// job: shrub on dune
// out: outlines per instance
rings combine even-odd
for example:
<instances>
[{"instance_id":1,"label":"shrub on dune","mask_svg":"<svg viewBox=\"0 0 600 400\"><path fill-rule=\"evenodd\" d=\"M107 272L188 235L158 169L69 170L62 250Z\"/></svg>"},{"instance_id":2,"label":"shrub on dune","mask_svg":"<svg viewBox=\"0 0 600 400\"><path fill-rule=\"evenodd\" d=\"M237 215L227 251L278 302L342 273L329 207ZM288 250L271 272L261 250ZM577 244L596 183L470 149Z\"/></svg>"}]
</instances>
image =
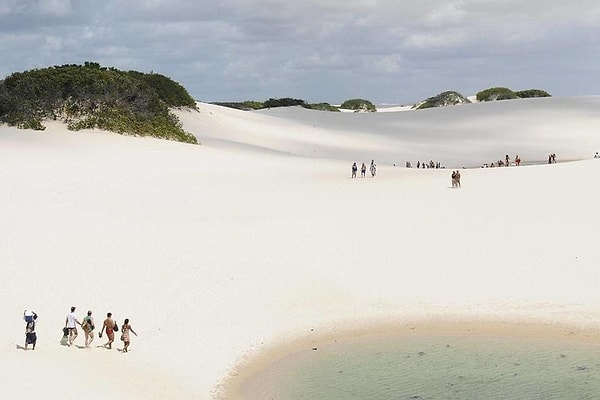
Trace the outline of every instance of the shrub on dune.
<instances>
[{"instance_id":1,"label":"shrub on dune","mask_svg":"<svg viewBox=\"0 0 600 400\"><path fill-rule=\"evenodd\" d=\"M376 108L374 104L368 100L362 99L352 99L344 101L339 108L353 110L356 112L377 112Z\"/></svg>"},{"instance_id":2,"label":"shrub on dune","mask_svg":"<svg viewBox=\"0 0 600 400\"><path fill-rule=\"evenodd\" d=\"M87 62L83 65L65 65L14 73L0 82L0 121L16 127L42 130L44 120L51 119L65 122L69 129L76 130L87 128L98 128L120 133L161 138L197 144L197 139L192 135L184 131L176 116L170 112L170 107L195 107L195 101L181 85L160 74L146 74L135 71L121 71L114 68L106 68L92 62Z\"/></svg>"}]
</instances>

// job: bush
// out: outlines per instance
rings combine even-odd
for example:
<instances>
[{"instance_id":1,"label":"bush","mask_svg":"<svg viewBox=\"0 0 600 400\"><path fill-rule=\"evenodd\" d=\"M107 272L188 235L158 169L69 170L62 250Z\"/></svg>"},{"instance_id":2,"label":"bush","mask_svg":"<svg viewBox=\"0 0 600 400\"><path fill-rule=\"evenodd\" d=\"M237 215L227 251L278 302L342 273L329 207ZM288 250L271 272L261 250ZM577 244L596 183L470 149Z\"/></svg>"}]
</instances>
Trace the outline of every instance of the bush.
<instances>
[{"instance_id":1,"label":"bush","mask_svg":"<svg viewBox=\"0 0 600 400\"><path fill-rule=\"evenodd\" d=\"M340 111L337 107L333 106L328 103L316 103L312 104L309 104L305 106L305 108L322 111L340 112Z\"/></svg>"},{"instance_id":2,"label":"bush","mask_svg":"<svg viewBox=\"0 0 600 400\"><path fill-rule=\"evenodd\" d=\"M343 102L340 108L345 109L355 110L355 112L363 111L370 112L377 112L375 105L368 100L360 99L351 99Z\"/></svg>"},{"instance_id":3,"label":"bush","mask_svg":"<svg viewBox=\"0 0 600 400\"><path fill-rule=\"evenodd\" d=\"M43 120L48 118L65 122L69 129L98 128L125 134L144 135L192 143L198 143L194 136L184 131L178 120L170 111L170 107L195 107L195 102L182 86L166 77L158 74L145 74L134 71L125 72L112 68L101 67L98 63L86 62L83 66L75 65L65 65L14 73L0 82L0 121L22 128L43 129Z\"/></svg>"},{"instance_id":4,"label":"bush","mask_svg":"<svg viewBox=\"0 0 600 400\"><path fill-rule=\"evenodd\" d=\"M531 89L527 90L524 90L515 92L516 95L520 98L530 98L547 97L551 97L551 95L547 92L543 90L537 89Z\"/></svg>"},{"instance_id":5,"label":"bush","mask_svg":"<svg viewBox=\"0 0 600 400\"><path fill-rule=\"evenodd\" d=\"M494 87L478 92L476 96L477 100L481 102L488 101L492 101L510 99L517 99L518 97L512 90L504 87Z\"/></svg>"},{"instance_id":6,"label":"bush","mask_svg":"<svg viewBox=\"0 0 600 400\"><path fill-rule=\"evenodd\" d=\"M447 91L439 94L433 97L431 97L422 102L417 104L412 108L418 109L422 109L453 105L470 103L472 102L461 94L455 91Z\"/></svg>"},{"instance_id":7,"label":"bush","mask_svg":"<svg viewBox=\"0 0 600 400\"><path fill-rule=\"evenodd\" d=\"M263 108L289 107L292 106L306 106L305 100L289 98L285 98L275 99L271 98L263 103Z\"/></svg>"}]
</instances>

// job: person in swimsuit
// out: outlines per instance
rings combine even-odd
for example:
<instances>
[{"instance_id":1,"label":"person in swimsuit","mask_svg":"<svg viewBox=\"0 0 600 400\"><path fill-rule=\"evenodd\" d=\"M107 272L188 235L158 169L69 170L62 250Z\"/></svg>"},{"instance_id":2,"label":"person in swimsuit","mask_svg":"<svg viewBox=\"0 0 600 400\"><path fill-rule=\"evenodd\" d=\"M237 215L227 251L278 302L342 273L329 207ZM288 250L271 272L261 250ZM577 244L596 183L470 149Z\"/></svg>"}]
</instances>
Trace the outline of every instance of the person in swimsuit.
<instances>
[{"instance_id":1,"label":"person in swimsuit","mask_svg":"<svg viewBox=\"0 0 600 400\"><path fill-rule=\"evenodd\" d=\"M108 341L104 346L110 349L112 348L112 344L114 340L114 333L115 329L114 329L117 325L112 318L112 313L108 312L110 313L107 313L107 318L104 320L101 332L99 333L99 337L101 338L104 331L105 330L106 330L106 334L108 339Z\"/></svg>"},{"instance_id":2,"label":"person in swimsuit","mask_svg":"<svg viewBox=\"0 0 600 400\"><path fill-rule=\"evenodd\" d=\"M137 336L137 333L133 330L129 324L129 319L125 319L121 329L122 329L122 334L121 339L124 343L124 345L123 352L127 352L130 342L130 337L129 332L131 332Z\"/></svg>"},{"instance_id":3,"label":"person in swimsuit","mask_svg":"<svg viewBox=\"0 0 600 400\"><path fill-rule=\"evenodd\" d=\"M89 310L86 317L84 318L82 323L81 326L84 331L85 335L85 347L89 348L94 339L94 335L93 331L95 327L94 321L92 317L92 312L93 311Z\"/></svg>"}]
</instances>

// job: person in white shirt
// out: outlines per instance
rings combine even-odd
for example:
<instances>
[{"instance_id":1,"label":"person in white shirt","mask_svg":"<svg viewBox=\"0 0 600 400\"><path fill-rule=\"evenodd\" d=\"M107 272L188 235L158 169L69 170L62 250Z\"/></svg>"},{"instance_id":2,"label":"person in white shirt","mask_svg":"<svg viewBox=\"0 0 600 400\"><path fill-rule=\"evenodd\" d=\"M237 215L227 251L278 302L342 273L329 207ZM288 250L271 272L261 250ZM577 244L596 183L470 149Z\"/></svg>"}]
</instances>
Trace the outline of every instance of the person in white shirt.
<instances>
[{"instance_id":1,"label":"person in white shirt","mask_svg":"<svg viewBox=\"0 0 600 400\"><path fill-rule=\"evenodd\" d=\"M77 320L75 313L76 307L72 306L74 307L71 307L71 312L67 314L65 322L65 327L68 329L69 335L68 345L71 346L75 339L77 338L78 334L76 326L78 323L81 327L81 323Z\"/></svg>"}]
</instances>

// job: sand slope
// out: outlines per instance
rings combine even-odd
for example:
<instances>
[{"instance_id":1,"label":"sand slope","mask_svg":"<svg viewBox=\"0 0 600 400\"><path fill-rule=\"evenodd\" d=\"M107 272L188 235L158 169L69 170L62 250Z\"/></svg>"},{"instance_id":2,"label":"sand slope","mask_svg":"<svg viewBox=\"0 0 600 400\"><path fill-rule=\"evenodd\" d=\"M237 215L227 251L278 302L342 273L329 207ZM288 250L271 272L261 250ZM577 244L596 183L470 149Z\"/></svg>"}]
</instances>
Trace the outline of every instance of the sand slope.
<instances>
[{"instance_id":1,"label":"sand slope","mask_svg":"<svg viewBox=\"0 0 600 400\"><path fill-rule=\"evenodd\" d=\"M283 340L308 334L311 329L329 332L374 321L458 315L482 318L535 319L600 328L599 257L595 238L600 160L589 159L600 147L600 97L472 104L445 109L377 114L330 114L299 109L271 110L249 113L200 103L198 112L179 111L186 129L199 136L202 147L98 132L70 132L54 123L43 133L0 127L0 218L0 279L4 284L0 305L7 326L0 333L0 371L6 392L15 398L102 398L118 394L130 398L210 398L233 366L255 352ZM76 305L81 319L87 309L93 310L98 324L109 310L120 323L126 316L140 336L132 339L131 353L62 347L57 343L69 306ZM551 150L561 159L588 158L578 162L520 167L464 170L461 190L450 189L449 170L415 170L391 166L421 158L441 161L448 166L474 165L518 151L523 159L543 159ZM38 350L22 352L24 325L20 317L26 307L39 313ZM379 166L377 178L349 179L351 162L375 159Z\"/></svg>"}]
</instances>

